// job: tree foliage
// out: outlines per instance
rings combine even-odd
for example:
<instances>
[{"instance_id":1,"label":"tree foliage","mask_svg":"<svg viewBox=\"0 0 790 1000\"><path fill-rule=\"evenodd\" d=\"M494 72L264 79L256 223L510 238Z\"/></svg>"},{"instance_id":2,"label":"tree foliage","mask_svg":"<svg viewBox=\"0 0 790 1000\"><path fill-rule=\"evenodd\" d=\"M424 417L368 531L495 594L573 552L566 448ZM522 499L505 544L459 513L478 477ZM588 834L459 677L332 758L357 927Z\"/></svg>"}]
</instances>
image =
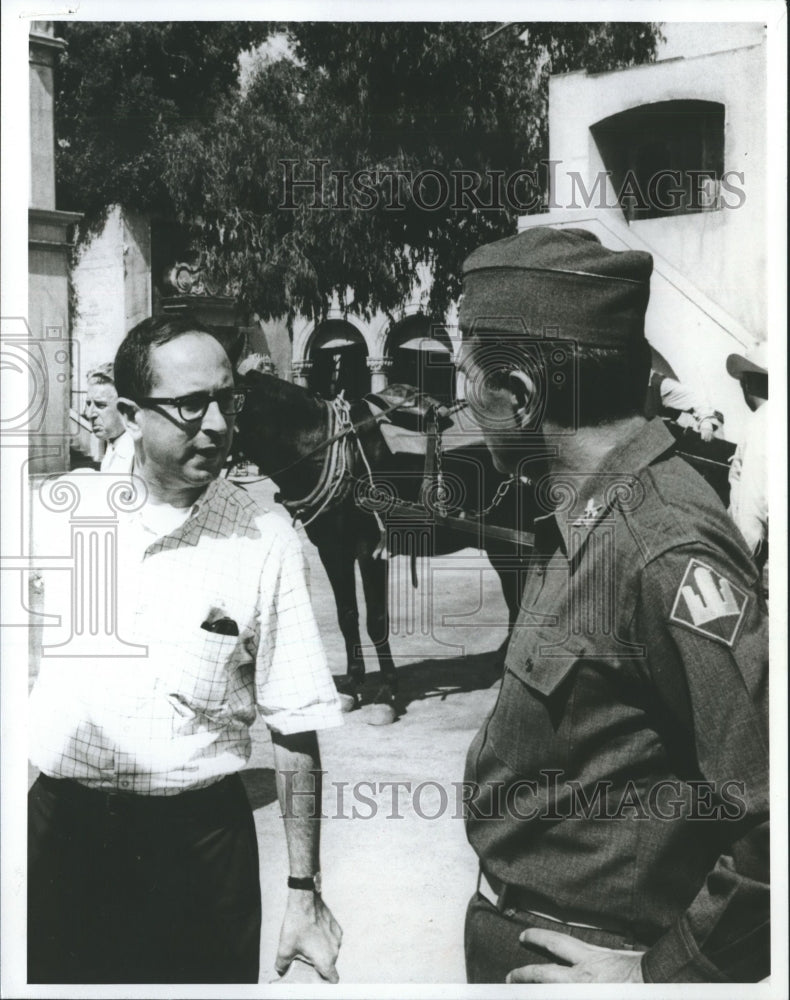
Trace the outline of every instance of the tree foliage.
<instances>
[{"instance_id":1,"label":"tree foliage","mask_svg":"<svg viewBox=\"0 0 790 1000\"><path fill-rule=\"evenodd\" d=\"M347 178L342 189L331 173L367 171L379 180L386 171L405 171L413 178L425 169L447 178L463 169L483 178L476 192L480 204L497 206L493 170L506 177L524 168L535 171L535 192L525 178L519 200L542 189L541 160L547 156L547 103L549 74L584 68L595 71L631 65L654 57L658 29L653 24L537 24L512 26L484 42L494 25L449 23L293 23L285 26L294 57L264 62L244 96L226 99L215 123L178 137L169 147L166 179L183 222L193 225L213 274L234 285L242 301L265 316L322 315L335 293L352 311L395 310L413 290L419 265L428 266L433 277L429 309L440 316L458 293L461 262L474 247L513 232L517 208L506 203L489 211L452 196L432 211L425 207L438 201L438 182L427 180L417 193L403 182L394 208L392 178L377 187L373 206L349 197ZM292 208L283 208L286 168L296 179L317 176L312 160L325 160L322 196L301 188Z\"/></svg>"},{"instance_id":2,"label":"tree foliage","mask_svg":"<svg viewBox=\"0 0 790 1000\"><path fill-rule=\"evenodd\" d=\"M183 130L199 128L214 119L219 99L238 88L237 54L260 41L270 32L266 23L184 22L74 22L57 22L55 32L69 44L59 60L56 76L56 164L59 207L85 212L82 238L88 238L103 222L108 206L115 204L172 217L174 209L168 189L162 182L164 142Z\"/></svg>"},{"instance_id":3,"label":"tree foliage","mask_svg":"<svg viewBox=\"0 0 790 1000\"><path fill-rule=\"evenodd\" d=\"M394 311L409 297L420 269L432 273L430 311L440 316L459 291L460 263L474 247L513 232L518 208L497 196L496 171L503 179L520 170L533 170L535 179L521 178L520 199L538 198L545 188L541 162L547 155L548 75L578 69L602 71L650 60L655 54L657 26L637 23L540 23L507 26L470 23L289 23L280 27L290 44L284 55L262 58L245 91L236 87L236 53L276 29L270 24L203 24L73 24L60 26L70 45L59 75L58 168L62 206L86 210L92 221L112 202L176 217L191 234L213 281L232 287L244 305L264 316L322 315L336 294L353 312ZM438 178L452 178L463 170L479 176L477 204L451 196L432 210ZM313 160L324 160L321 198L302 188L284 208L286 168L299 180L314 175ZM374 204L350 197L337 172L350 176L366 170L376 180ZM409 184L386 180L388 170L416 175L432 170L417 195Z\"/></svg>"}]
</instances>

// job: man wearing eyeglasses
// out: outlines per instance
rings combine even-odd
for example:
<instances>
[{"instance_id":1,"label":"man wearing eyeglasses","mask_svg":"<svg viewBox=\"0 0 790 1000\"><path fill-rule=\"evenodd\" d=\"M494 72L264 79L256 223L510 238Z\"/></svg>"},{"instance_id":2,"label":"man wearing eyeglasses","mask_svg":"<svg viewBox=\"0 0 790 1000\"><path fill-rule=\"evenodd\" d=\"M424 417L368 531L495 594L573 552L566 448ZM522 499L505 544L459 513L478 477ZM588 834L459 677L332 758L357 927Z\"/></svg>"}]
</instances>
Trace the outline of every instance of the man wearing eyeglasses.
<instances>
[{"instance_id":1,"label":"man wearing eyeglasses","mask_svg":"<svg viewBox=\"0 0 790 1000\"><path fill-rule=\"evenodd\" d=\"M251 755L250 727L260 711L273 734L277 788L284 817L290 870L288 899L276 963L282 974L298 956L334 983L341 930L319 894L320 765L316 730L342 723L339 704L312 613L298 536L279 516L261 512L245 492L218 477L230 447L236 417L245 402L224 349L209 331L187 318L145 320L126 335L115 360L115 382L126 430L134 441L136 484L146 497L138 510L118 516L117 634L139 655L64 663L45 659L31 697L32 761L42 771L29 796L28 924L28 979L32 982L258 982L261 914L257 840L251 809L238 774Z\"/></svg>"}]
</instances>

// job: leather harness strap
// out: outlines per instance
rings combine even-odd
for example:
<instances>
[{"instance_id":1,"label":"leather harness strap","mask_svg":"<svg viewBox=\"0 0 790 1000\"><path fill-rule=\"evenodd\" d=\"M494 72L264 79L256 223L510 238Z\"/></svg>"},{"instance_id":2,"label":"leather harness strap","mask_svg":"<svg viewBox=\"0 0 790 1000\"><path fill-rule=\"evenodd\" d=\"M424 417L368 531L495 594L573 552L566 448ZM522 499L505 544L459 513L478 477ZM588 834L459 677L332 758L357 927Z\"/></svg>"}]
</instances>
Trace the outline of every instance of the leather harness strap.
<instances>
[{"instance_id":1,"label":"leather harness strap","mask_svg":"<svg viewBox=\"0 0 790 1000\"><path fill-rule=\"evenodd\" d=\"M351 421L349 404L341 394L330 402L324 402L327 409L327 440L291 465L295 465L324 449L324 459L320 476L314 488L304 497L295 500L285 499L278 493L276 498L283 504L295 521L299 520L306 526L344 500L355 479L353 472L353 452L354 442L366 468L369 489L375 488L372 472L357 432L362 426L378 423L387 413L403 405L402 401L374 417L355 424ZM414 504L399 500L392 502L401 512L411 512L422 519L430 510L436 523L446 527L477 535L483 530L486 534L518 546L532 548L535 536L531 533L496 525L481 525L474 516L466 516L464 511L457 515L446 512L442 505L432 502L441 445L441 417L436 408L431 407L426 415L429 438L420 493L420 503ZM381 535L381 540L376 552L382 554L386 553L386 533L379 513L373 510ZM410 554L412 585L417 587L416 550ZM502 491L500 486L495 502L500 498Z\"/></svg>"},{"instance_id":2,"label":"leather harness strap","mask_svg":"<svg viewBox=\"0 0 790 1000\"><path fill-rule=\"evenodd\" d=\"M341 502L345 497L351 482L350 433L353 429L349 412L349 404L341 394L332 401L326 403L327 417L327 437L330 445L325 448L321 472L315 486L308 495L296 500L279 499L295 520L301 520L305 527L319 516Z\"/></svg>"}]
</instances>

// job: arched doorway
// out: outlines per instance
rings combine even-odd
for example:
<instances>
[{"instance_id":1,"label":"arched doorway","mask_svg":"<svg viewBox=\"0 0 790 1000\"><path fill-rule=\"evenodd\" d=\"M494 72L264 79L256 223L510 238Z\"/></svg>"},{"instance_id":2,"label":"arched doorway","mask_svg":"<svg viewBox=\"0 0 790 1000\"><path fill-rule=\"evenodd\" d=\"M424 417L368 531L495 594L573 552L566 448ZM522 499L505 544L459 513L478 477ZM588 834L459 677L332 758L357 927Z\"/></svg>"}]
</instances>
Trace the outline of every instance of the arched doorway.
<instances>
[{"instance_id":1,"label":"arched doorway","mask_svg":"<svg viewBox=\"0 0 790 1000\"><path fill-rule=\"evenodd\" d=\"M417 314L406 318L393 326L387 339L387 353L392 362L389 379L392 384L401 383L412 385L449 405L455 401L455 368L451 343L446 330L442 325L433 323L425 315Z\"/></svg>"},{"instance_id":2,"label":"arched doorway","mask_svg":"<svg viewBox=\"0 0 790 1000\"><path fill-rule=\"evenodd\" d=\"M312 363L308 378L308 388L327 399L335 398L343 389L347 398L356 400L370 391L370 374L367 364L368 348L360 332L349 322L337 319L324 321L316 330L310 348L310 359Z\"/></svg>"}]
</instances>

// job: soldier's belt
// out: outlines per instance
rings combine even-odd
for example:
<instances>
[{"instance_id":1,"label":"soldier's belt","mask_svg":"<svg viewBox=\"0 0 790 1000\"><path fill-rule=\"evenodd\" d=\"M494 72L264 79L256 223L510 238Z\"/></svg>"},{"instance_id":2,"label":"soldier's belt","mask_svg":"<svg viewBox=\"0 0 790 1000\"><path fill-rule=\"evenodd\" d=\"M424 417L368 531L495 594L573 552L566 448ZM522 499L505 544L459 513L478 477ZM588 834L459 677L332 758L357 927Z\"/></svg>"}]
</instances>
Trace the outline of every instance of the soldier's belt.
<instances>
[{"instance_id":1,"label":"soldier's belt","mask_svg":"<svg viewBox=\"0 0 790 1000\"><path fill-rule=\"evenodd\" d=\"M623 923L607 920L595 923L585 922L580 918L586 915L565 907L559 908L547 904L545 899L530 891L517 886L505 885L492 876L488 876L480 868L478 878L477 892L505 915L523 914L539 917L564 926L601 931L629 938L633 931Z\"/></svg>"}]
</instances>

